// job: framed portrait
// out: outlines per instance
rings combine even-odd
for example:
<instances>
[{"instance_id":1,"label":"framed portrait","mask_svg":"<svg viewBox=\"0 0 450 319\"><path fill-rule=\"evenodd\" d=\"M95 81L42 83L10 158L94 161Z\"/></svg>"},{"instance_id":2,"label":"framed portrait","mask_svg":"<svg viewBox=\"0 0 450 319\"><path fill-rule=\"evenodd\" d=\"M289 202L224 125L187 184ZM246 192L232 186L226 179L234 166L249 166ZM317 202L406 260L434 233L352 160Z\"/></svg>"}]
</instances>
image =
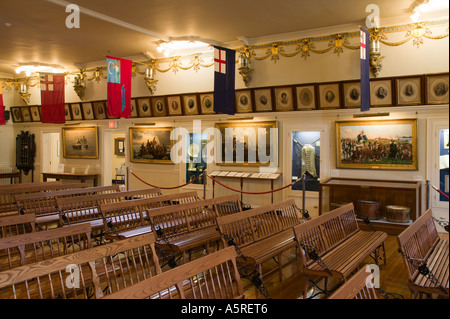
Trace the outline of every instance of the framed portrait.
<instances>
[{"instance_id":1,"label":"framed portrait","mask_svg":"<svg viewBox=\"0 0 450 319\"><path fill-rule=\"evenodd\" d=\"M347 108L359 108L361 105L361 90L360 81L350 81L348 82L343 82L342 86L342 90L344 99L344 107Z\"/></svg>"},{"instance_id":2,"label":"framed portrait","mask_svg":"<svg viewBox=\"0 0 450 319\"><path fill-rule=\"evenodd\" d=\"M216 123L217 133L220 136L215 137L217 143L216 148L221 151L216 151L216 165L237 165L264 166L273 165L278 166L278 129L276 121L268 121L264 122L244 122L222 123Z\"/></svg>"},{"instance_id":3,"label":"framed portrait","mask_svg":"<svg viewBox=\"0 0 450 319\"><path fill-rule=\"evenodd\" d=\"M172 164L170 153L173 141L170 139L170 135L173 128L155 127L151 128L141 127L129 127L130 155L130 161L138 163L161 163Z\"/></svg>"},{"instance_id":4,"label":"framed portrait","mask_svg":"<svg viewBox=\"0 0 450 319\"><path fill-rule=\"evenodd\" d=\"M130 107L131 117L133 118L137 118L138 116L136 101L136 99L131 99L130 102Z\"/></svg>"},{"instance_id":5,"label":"framed portrait","mask_svg":"<svg viewBox=\"0 0 450 319\"><path fill-rule=\"evenodd\" d=\"M272 94L272 89L270 88L264 88L260 89L255 89L254 91L255 107L255 111L258 112L268 112L272 111L273 107Z\"/></svg>"},{"instance_id":6,"label":"framed portrait","mask_svg":"<svg viewBox=\"0 0 450 319\"><path fill-rule=\"evenodd\" d=\"M425 91L426 97L425 104L449 104L449 73L444 74L426 75L426 79L425 84L426 88Z\"/></svg>"},{"instance_id":7,"label":"framed portrait","mask_svg":"<svg viewBox=\"0 0 450 319\"><path fill-rule=\"evenodd\" d=\"M195 94L187 94L182 96L182 103L184 114L185 115L198 115L199 113L198 106L198 102L197 95Z\"/></svg>"},{"instance_id":8,"label":"framed portrait","mask_svg":"<svg viewBox=\"0 0 450 319\"><path fill-rule=\"evenodd\" d=\"M252 94L251 90L247 89L245 90L239 90L235 91L235 112L238 113L248 113L253 112L253 103Z\"/></svg>"},{"instance_id":9,"label":"framed portrait","mask_svg":"<svg viewBox=\"0 0 450 319\"><path fill-rule=\"evenodd\" d=\"M30 111L31 118L33 122L40 122L41 120L40 106L31 106L29 107Z\"/></svg>"},{"instance_id":10,"label":"framed portrait","mask_svg":"<svg viewBox=\"0 0 450 319\"><path fill-rule=\"evenodd\" d=\"M174 96L168 96L167 99L168 114L171 115L182 115L181 97L178 95Z\"/></svg>"},{"instance_id":11,"label":"framed portrait","mask_svg":"<svg viewBox=\"0 0 450 319\"><path fill-rule=\"evenodd\" d=\"M417 105L422 104L422 76L414 76L412 77L406 77L396 78L396 105Z\"/></svg>"},{"instance_id":12,"label":"framed portrait","mask_svg":"<svg viewBox=\"0 0 450 319\"><path fill-rule=\"evenodd\" d=\"M162 116L166 116L166 101L165 97L153 97L152 99L151 97L152 108L152 112L153 116L157 117Z\"/></svg>"},{"instance_id":13,"label":"framed portrait","mask_svg":"<svg viewBox=\"0 0 450 319\"><path fill-rule=\"evenodd\" d=\"M138 98L137 100L137 104L138 116L141 117L150 117L151 115L150 98Z\"/></svg>"},{"instance_id":14,"label":"framed portrait","mask_svg":"<svg viewBox=\"0 0 450 319\"><path fill-rule=\"evenodd\" d=\"M10 107L10 110L12 114L12 118L14 123L18 123L22 122L22 117L20 109L20 107Z\"/></svg>"},{"instance_id":15,"label":"framed portrait","mask_svg":"<svg viewBox=\"0 0 450 319\"><path fill-rule=\"evenodd\" d=\"M65 104L65 121L69 121L72 120L70 107L69 104Z\"/></svg>"},{"instance_id":16,"label":"framed portrait","mask_svg":"<svg viewBox=\"0 0 450 319\"><path fill-rule=\"evenodd\" d=\"M399 120L352 121L336 122L336 148L337 168L375 169L386 170L418 170L417 153L417 119L401 119Z\"/></svg>"},{"instance_id":17,"label":"framed portrait","mask_svg":"<svg viewBox=\"0 0 450 319\"><path fill-rule=\"evenodd\" d=\"M81 120L83 119L81 107L80 103L72 103L71 105L70 103L71 113L72 120Z\"/></svg>"},{"instance_id":18,"label":"framed portrait","mask_svg":"<svg viewBox=\"0 0 450 319\"><path fill-rule=\"evenodd\" d=\"M323 84L319 84L319 108L322 109L335 108L339 108L340 106L340 96L339 83L327 83Z\"/></svg>"},{"instance_id":19,"label":"framed portrait","mask_svg":"<svg viewBox=\"0 0 450 319\"><path fill-rule=\"evenodd\" d=\"M105 101L95 101L91 103L93 104L92 105L94 116L95 119L98 120L106 119L107 118L106 109L106 105Z\"/></svg>"},{"instance_id":20,"label":"framed portrait","mask_svg":"<svg viewBox=\"0 0 450 319\"><path fill-rule=\"evenodd\" d=\"M314 85L306 85L302 86L296 86L295 89L297 105L297 110L309 110L314 109L316 108L315 87Z\"/></svg>"},{"instance_id":21,"label":"framed portrait","mask_svg":"<svg viewBox=\"0 0 450 319\"><path fill-rule=\"evenodd\" d=\"M114 154L118 156L125 156L125 138L115 138L114 141Z\"/></svg>"},{"instance_id":22,"label":"framed portrait","mask_svg":"<svg viewBox=\"0 0 450 319\"><path fill-rule=\"evenodd\" d=\"M294 109L294 104L295 102L293 98L293 90L291 86L288 86L284 87L278 87L274 88L275 102L275 111L293 111Z\"/></svg>"},{"instance_id":23,"label":"framed portrait","mask_svg":"<svg viewBox=\"0 0 450 319\"><path fill-rule=\"evenodd\" d=\"M203 93L199 94L201 115L202 114L215 114L214 107L214 93Z\"/></svg>"},{"instance_id":24,"label":"framed portrait","mask_svg":"<svg viewBox=\"0 0 450 319\"><path fill-rule=\"evenodd\" d=\"M32 122L32 120L29 107L27 106L22 106L24 107L20 107L20 111L22 116L22 122Z\"/></svg>"},{"instance_id":25,"label":"framed portrait","mask_svg":"<svg viewBox=\"0 0 450 319\"><path fill-rule=\"evenodd\" d=\"M370 105L375 107L380 106L393 106L393 83L392 79L370 79Z\"/></svg>"},{"instance_id":26,"label":"framed portrait","mask_svg":"<svg viewBox=\"0 0 450 319\"><path fill-rule=\"evenodd\" d=\"M98 159L98 134L97 127L63 127L62 130L63 154L63 158L88 159Z\"/></svg>"},{"instance_id":27,"label":"framed portrait","mask_svg":"<svg viewBox=\"0 0 450 319\"><path fill-rule=\"evenodd\" d=\"M82 103L82 108L83 116L84 120L94 120L94 114L92 104L91 102L84 102L86 103Z\"/></svg>"}]
</instances>

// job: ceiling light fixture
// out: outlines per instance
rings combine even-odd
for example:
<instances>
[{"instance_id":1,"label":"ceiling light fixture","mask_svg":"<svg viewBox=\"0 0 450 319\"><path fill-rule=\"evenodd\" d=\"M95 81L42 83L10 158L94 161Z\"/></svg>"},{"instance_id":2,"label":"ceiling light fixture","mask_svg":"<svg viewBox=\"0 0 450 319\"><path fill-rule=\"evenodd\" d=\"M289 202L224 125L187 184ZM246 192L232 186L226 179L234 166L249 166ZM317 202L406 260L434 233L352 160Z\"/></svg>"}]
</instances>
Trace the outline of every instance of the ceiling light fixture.
<instances>
[{"instance_id":1,"label":"ceiling light fixture","mask_svg":"<svg viewBox=\"0 0 450 319\"><path fill-rule=\"evenodd\" d=\"M410 16L413 22L418 22L420 19L424 14L437 12L443 10L447 10L447 12L449 8L449 4L448 0L417 0L411 5L410 10L410 11L414 13Z\"/></svg>"},{"instance_id":2,"label":"ceiling light fixture","mask_svg":"<svg viewBox=\"0 0 450 319\"><path fill-rule=\"evenodd\" d=\"M196 53L199 51L205 51L209 50L210 44L202 41L194 40L172 40L170 41L162 41L158 42L157 52L163 53L167 57L171 56L174 52L180 52L195 51Z\"/></svg>"},{"instance_id":3,"label":"ceiling light fixture","mask_svg":"<svg viewBox=\"0 0 450 319\"><path fill-rule=\"evenodd\" d=\"M16 74L20 74L21 72L25 72L26 76L30 76L34 73L62 73L66 72L62 66L58 65L47 64L41 63L19 63L19 65L15 70Z\"/></svg>"}]
</instances>

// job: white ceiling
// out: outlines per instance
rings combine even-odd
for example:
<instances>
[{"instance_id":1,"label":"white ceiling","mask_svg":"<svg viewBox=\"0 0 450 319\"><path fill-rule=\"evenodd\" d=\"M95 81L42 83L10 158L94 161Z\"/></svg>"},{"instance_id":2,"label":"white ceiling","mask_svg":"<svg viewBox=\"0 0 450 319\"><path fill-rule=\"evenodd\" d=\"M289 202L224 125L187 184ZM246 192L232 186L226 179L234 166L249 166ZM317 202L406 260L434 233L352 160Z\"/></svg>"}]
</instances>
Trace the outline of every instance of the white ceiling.
<instances>
[{"instance_id":1,"label":"white ceiling","mask_svg":"<svg viewBox=\"0 0 450 319\"><path fill-rule=\"evenodd\" d=\"M142 56L143 61L147 57L141 53L146 51L155 58L160 57L155 44L160 38L195 37L212 41L231 47L242 46L241 38L248 39L250 44L269 39L273 41L285 34L294 34L301 31L347 25L365 25L365 19L368 15L365 10L368 4L378 4L382 19L391 19L404 18L410 15L408 9L414 0L276 0L127 0L74 0L67 2L56 0L0 0L0 73L13 74L13 66L21 62L35 62L59 64L72 69L105 60L105 56L130 57ZM81 10L79 30L66 28L66 19L70 12L66 14L65 7L69 2L77 4Z\"/></svg>"}]
</instances>

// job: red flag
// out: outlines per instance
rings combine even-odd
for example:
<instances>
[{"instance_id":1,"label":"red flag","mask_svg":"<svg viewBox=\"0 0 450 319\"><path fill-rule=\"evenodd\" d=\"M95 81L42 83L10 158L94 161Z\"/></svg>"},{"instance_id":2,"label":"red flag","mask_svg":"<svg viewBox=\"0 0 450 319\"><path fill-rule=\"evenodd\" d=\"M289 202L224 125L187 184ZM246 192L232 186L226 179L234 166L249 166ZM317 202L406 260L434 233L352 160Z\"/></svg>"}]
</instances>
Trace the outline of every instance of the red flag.
<instances>
[{"instance_id":1,"label":"red flag","mask_svg":"<svg viewBox=\"0 0 450 319\"><path fill-rule=\"evenodd\" d=\"M107 57L107 115L111 117L116 117L131 118L131 85L132 61L113 57Z\"/></svg>"},{"instance_id":2,"label":"red flag","mask_svg":"<svg viewBox=\"0 0 450 319\"><path fill-rule=\"evenodd\" d=\"M2 89L1 82L0 84L0 125L6 125L6 123L4 115L4 111L5 111L3 103Z\"/></svg>"},{"instance_id":3,"label":"red flag","mask_svg":"<svg viewBox=\"0 0 450 319\"><path fill-rule=\"evenodd\" d=\"M65 123L65 76L57 74L47 74L43 75L40 75L41 103L41 119L42 123Z\"/></svg>"}]
</instances>

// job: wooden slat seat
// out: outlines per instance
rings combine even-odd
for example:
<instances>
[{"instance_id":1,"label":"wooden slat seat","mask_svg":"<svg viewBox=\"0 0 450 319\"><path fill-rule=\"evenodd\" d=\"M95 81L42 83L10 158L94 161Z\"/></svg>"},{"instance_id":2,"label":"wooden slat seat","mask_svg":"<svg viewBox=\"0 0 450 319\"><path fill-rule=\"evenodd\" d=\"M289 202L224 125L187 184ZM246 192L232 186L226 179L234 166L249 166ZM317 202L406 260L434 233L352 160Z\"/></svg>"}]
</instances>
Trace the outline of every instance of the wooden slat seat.
<instances>
[{"instance_id":1,"label":"wooden slat seat","mask_svg":"<svg viewBox=\"0 0 450 319\"><path fill-rule=\"evenodd\" d=\"M0 272L0 298L7 299L25 299L38 298L42 299L81 298L101 298L106 294L115 292L161 273L154 245L155 239L152 233L143 235L87 249L74 253L18 267Z\"/></svg>"},{"instance_id":2,"label":"wooden slat seat","mask_svg":"<svg viewBox=\"0 0 450 319\"><path fill-rule=\"evenodd\" d=\"M306 297L310 275L322 277L333 277L345 282L351 275L363 262L367 257L372 256L376 262L381 259L386 263L384 244L387 234L380 231L364 231L360 230L355 216L353 203L350 203L311 220L307 222L294 227L295 238L302 258L303 270L306 276L304 295ZM380 254L380 249L383 249L383 255Z\"/></svg>"},{"instance_id":3,"label":"wooden slat seat","mask_svg":"<svg viewBox=\"0 0 450 319\"><path fill-rule=\"evenodd\" d=\"M434 221L432 217L432 211L429 209L409 226L397 237L399 248L402 253L404 263L407 269L410 290L412 294L412 298L415 298L417 293L435 294L448 297L449 289L449 244L448 240L440 238ZM430 281L430 275L426 276L420 273L417 267L424 262L425 262L430 272L435 278L437 282Z\"/></svg>"},{"instance_id":4,"label":"wooden slat seat","mask_svg":"<svg viewBox=\"0 0 450 319\"><path fill-rule=\"evenodd\" d=\"M244 294L243 289L237 268L235 259L237 255L234 247L229 247L210 254L160 274L129 287L103 297L103 299L244 299Z\"/></svg>"},{"instance_id":5,"label":"wooden slat seat","mask_svg":"<svg viewBox=\"0 0 450 319\"><path fill-rule=\"evenodd\" d=\"M376 291L373 285L367 286L368 276L371 276L371 271L369 267L369 273L367 267L363 267L345 283L339 287L336 291L331 294L328 299L378 299Z\"/></svg>"},{"instance_id":6,"label":"wooden slat seat","mask_svg":"<svg viewBox=\"0 0 450 319\"><path fill-rule=\"evenodd\" d=\"M27 215L18 215L4 216L0 217L0 238L4 238L21 234L30 233L35 231L36 218L34 214L29 214Z\"/></svg>"},{"instance_id":7,"label":"wooden slat seat","mask_svg":"<svg viewBox=\"0 0 450 319\"><path fill-rule=\"evenodd\" d=\"M294 200L292 199L277 203L263 206L235 214L217 218L217 223L222 236L222 240L225 246L230 245L230 239L232 239L234 245L238 247L243 256L238 257L239 262L258 270L261 278L275 271L279 271L281 277L281 256L283 252L295 246L294 235L292 227L302 222L301 214L297 211ZM278 257L278 267L264 274L262 271L262 264L274 257Z\"/></svg>"}]
</instances>

